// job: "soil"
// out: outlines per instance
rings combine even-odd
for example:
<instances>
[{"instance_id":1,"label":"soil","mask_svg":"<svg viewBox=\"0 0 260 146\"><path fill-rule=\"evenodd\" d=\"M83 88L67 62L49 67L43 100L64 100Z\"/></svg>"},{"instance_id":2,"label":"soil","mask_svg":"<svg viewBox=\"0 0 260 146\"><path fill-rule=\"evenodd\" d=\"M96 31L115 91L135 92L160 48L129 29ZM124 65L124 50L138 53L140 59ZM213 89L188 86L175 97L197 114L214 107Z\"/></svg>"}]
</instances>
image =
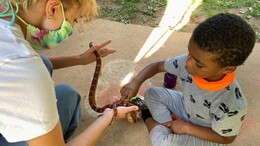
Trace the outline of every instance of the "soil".
<instances>
[{"instance_id":1,"label":"soil","mask_svg":"<svg viewBox=\"0 0 260 146\"><path fill-rule=\"evenodd\" d=\"M147 26L154 27L158 26L158 25L165 10L165 7L155 6L150 10L146 10L149 11L146 13L142 12L138 12L134 14L132 13L127 12L127 10L118 10L120 9L120 5L119 5L114 2L116 0L97 0L97 2L101 10L99 14L101 15L100 18L110 20L121 22L127 24L134 24ZM143 2L139 2L137 7L142 10L145 5L145 3ZM120 19L121 20L116 20L116 19Z\"/></svg>"},{"instance_id":2,"label":"soil","mask_svg":"<svg viewBox=\"0 0 260 146\"><path fill-rule=\"evenodd\" d=\"M126 23L141 25L153 27L159 26L158 25L165 10L165 8L159 7L161 8L157 8L156 11L154 11L152 16L141 14L143 13L138 14L138 18L137 16ZM202 11L199 6L193 13L195 14L199 14L201 15L191 16L190 21L179 31L188 32L192 32L197 25L207 19L207 15L202 13L204 12ZM260 42L260 18L250 17L252 18L246 18L248 17L244 14L241 14L240 12L241 10L245 10L248 8L238 8L236 9L230 9L229 12L232 13L236 14L240 16L246 20L252 27L257 34L258 34L258 38L256 40L259 44ZM111 0L107 0L105 1L101 0L97 0L97 1L101 8L104 7L109 7L113 10L117 8L118 6ZM102 19L114 20L115 21L111 15L107 15L109 16L102 17ZM124 23L126 22L121 22Z\"/></svg>"}]
</instances>

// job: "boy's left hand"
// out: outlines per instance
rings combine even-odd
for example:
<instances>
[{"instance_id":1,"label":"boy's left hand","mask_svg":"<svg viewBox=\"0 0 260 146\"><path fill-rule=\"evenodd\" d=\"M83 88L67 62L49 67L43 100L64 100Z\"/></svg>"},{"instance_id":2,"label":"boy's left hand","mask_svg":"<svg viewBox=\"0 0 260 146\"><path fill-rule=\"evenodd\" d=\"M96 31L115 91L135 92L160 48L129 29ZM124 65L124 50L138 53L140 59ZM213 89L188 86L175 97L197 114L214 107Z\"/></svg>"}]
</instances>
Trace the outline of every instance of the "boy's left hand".
<instances>
[{"instance_id":1,"label":"boy's left hand","mask_svg":"<svg viewBox=\"0 0 260 146\"><path fill-rule=\"evenodd\" d=\"M117 50L113 49L104 48L105 46L111 43L111 40L107 41L101 44L97 45L95 45L91 48L90 48L80 55L79 55L81 63L79 64L84 65L94 62L95 60L96 62L96 58L93 52L96 50L98 51L101 57L104 57L111 54L117 52L115 51Z\"/></svg>"},{"instance_id":2,"label":"boy's left hand","mask_svg":"<svg viewBox=\"0 0 260 146\"><path fill-rule=\"evenodd\" d=\"M168 128L171 128L174 133L179 134L186 134L189 127L189 125L190 123L183 120L179 118L176 119L172 121L171 122L171 126Z\"/></svg>"}]
</instances>

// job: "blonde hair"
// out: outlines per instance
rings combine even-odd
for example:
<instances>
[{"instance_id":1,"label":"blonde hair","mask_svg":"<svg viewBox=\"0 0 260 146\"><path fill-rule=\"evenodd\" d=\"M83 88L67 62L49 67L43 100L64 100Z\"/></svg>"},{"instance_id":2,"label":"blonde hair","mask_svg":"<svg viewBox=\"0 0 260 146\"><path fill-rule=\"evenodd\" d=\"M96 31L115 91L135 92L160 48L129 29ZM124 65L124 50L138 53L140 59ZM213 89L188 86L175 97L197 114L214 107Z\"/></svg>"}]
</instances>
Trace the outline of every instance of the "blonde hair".
<instances>
[{"instance_id":1,"label":"blonde hair","mask_svg":"<svg viewBox=\"0 0 260 146\"><path fill-rule=\"evenodd\" d=\"M61 0L62 3L64 7L65 12L66 11L75 6L79 6L80 8L80 12L81 16L85 18L84 20L89 21L93 20L98 14L98 7L96 1L97 0ZM41 0L10 0L13 4L17 4L19 8L25 10L23 11L27 11L32 6L38 3Z\"/></svg>"}]
</instances>

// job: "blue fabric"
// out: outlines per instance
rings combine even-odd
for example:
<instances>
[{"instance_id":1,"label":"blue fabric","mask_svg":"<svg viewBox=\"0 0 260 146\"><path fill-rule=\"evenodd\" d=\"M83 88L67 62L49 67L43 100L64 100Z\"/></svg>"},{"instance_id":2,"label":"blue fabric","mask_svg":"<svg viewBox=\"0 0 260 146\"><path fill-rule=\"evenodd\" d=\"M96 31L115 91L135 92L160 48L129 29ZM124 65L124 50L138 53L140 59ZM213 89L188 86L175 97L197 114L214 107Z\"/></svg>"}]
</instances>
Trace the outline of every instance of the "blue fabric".
<instances>
[{"instance_id":1,"label":"blue fabric","mask_svg":"<svg viewBox=\"0 0 260 146\"><path fill-rule=\"evenodd\" d=\"M81 98L78 92L69 85L67 84L60 84L55 86L55 90L56 94L58 111L60 120L62 127L64 139L65 142L67 142L71 136L72 136L80 121L81 115L81 111L80 100ZM2 135L0 133L0 146L28 146L27 142L8 143ZM53 68L52 64L49 59L43 56L41 56L42 59L44 63L50 74L51 76L53 72Z\"/></svg>"}]
</instances>

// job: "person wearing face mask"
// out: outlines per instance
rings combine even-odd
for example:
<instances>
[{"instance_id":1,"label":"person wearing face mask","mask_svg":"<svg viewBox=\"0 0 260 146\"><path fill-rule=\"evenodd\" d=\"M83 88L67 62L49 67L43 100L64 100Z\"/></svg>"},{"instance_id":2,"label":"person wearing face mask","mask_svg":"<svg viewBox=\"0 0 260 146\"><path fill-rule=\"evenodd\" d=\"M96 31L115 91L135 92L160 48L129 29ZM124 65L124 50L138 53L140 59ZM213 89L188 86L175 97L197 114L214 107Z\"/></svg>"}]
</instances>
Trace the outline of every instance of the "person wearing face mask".
<instances>
[{"instance_id":1,"label":"person wearing face mask","mask_svg":"<svg viewBox=\"0 0 260 146\"><path fill-rule=\"evenodd\" d=\"M52 30L40 29L30 24L29 24L18 15L17 16L17 17L20 21L26 25L27 32L26 39L30 42L31 46L35 49L50 49L56 47L58 43L65 39L70 35L72 34L72 29L73 29L72 25L69 21L65 19L64 9L63 8L62 3L61 3L57 5L61 5L62 15L63 18L62 23L59 29L57 30ZM52 16L49 16L48 19L52 19Z\"/></svg>"},{"instance_id":2,"label":"person wearing face mask","mask_svg":"<svg viewBox=\"0 0 260 146\"><path fill-rule=\"evenodd\" d=\"M118 107L115 109L106 109L102 115L80 134L70 139L80 120L81 113L80 104L80 96L78 92L69 85L65 84L55 85L51 77L53 70L77 65L86 65L95 61L94 51L98 50L101 56L104 57L115 52L116 50L103 48L112 41L107 41L99 45L93 47L78 55L50 57L40 56L34 49L50 49L54 47L63 40L68 38L72 33L72 29L75 21L80 21L80 17L85 17L87 21L91 21L97 14L96 0L0 0L0 97L0 146L60 146L69 145L67 146L95 145L98 139L115 118L124 118L126 113L137 110L138 106L124 107Z\"/></svg>"}]
</instances>

